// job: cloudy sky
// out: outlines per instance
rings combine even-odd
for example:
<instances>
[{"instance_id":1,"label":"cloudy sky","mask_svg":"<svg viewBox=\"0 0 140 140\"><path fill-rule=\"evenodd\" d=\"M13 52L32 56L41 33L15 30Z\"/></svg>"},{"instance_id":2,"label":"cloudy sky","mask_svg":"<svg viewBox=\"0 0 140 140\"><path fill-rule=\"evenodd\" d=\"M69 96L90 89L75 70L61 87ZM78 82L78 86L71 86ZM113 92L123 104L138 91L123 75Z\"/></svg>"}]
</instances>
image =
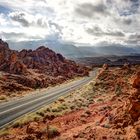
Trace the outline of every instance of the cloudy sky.
<instances>
[{"instance_id":1,"label":"cloudy sky","mask_svg":"<svg viewBox=\"0 0 140 140\"><path fill-rule=\"evenodd\" d=\"M57 39L63 42L71 42L77 44L87 44L91 45L108 44L138 45L140 44L140 0L0 0L0 38L16 42L22 41L39 40L45 40L49 38Z\"/></svg>"}]
</instances>

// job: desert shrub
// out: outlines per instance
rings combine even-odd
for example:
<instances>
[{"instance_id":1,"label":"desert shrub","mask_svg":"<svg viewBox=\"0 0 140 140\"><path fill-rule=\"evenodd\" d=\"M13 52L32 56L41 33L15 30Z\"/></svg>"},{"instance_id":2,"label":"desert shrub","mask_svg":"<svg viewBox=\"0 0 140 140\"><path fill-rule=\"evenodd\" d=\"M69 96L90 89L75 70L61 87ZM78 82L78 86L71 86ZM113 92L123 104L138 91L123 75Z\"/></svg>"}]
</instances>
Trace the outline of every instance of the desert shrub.
<instances>
[{"instance_id":1,"label":"desert shrub","mask_svg":"<svg viewBox=\"0 0 140 140\"><path fill-rule=\"evenodd\" d=\"M16 121L12 124L12 127L15 128L22 127L22 126L27 124L32 121L39 121L42 117L37 114L30 114L32 115L25 116L22 118Z\"/></svg>"},{"instance_id":2,"label":"desert shrub","mask_svg":"<svg viewBox=\"0 0 140 140\"><path fill-rule=\"evenodd\" d=\"M36 112L36 114L41 116L44 117L45 115L46 114L42 111L43 112Z\"/></svg>"},{"instance_id":3,"label":"desert shrub","mask_svg":"<svg viewBox=\"0 0 140 140\"><path fill-rule=\"evenodd\" d=\"M58 105L58 110L61 111L66 110L64 109L68 109L69 108L65 105L67 104L63 104L59 106Z\"/></svg>"},{"instance_id":4,"label":"desert shrub","mask_svg":"<svg viewBox=\"0 0 140 140\"><path fill-rule=\"evenodd\" d=\"M78 108L81 108L82 104L83 103L79 102L76 104Z\"/></svg>"},{"instance_id":5,"label":"desert shrub","mask_svg":"<svg viewBox=\"0 0 140 140\"><path fill-rule=\"evenodd\" d=\"M47 108L46 111L51 112L51 109L49 108Z\"/></svg>"},{"instance_id":6,"label":"desert shrub","mask_svg":"<svg viewBox=\"0 0 140 140\"><path fill-rule=\"evenodd\" d=\"M35 113L34 114L30 114L30 115L23 118L22 122L26 124L29 122L34 121L38 121L43 117Z\"/></svg>"},{"instance_id":7,"label":"desert shrub","mask_svg":"<svg viewBox=\"0 0 140 140\"><path fill-rule=\"evenodd\" d=\"M63 102L65 102L65 99L62 97L61 97L57 100L62 103Z\"/></svg>"},{"instance_id":8,"label":"desert shrub","mask_svg":"<svg viewBox=\"0 0 140 140\"><path fill-rule=\"evenodd\" d=\"M97 121L95 124L97 126L101 125L99 124L101 123Z\"/></svg>"},{"instance_id":9,"label":"desert shrub","mask_svg":"<svg viewBox=\"0 0 140 140\"><path fill-rule=\"evenodd\" d=\"M96 101L100 102L103 102L103 99L99 99Z\"/></svg>"},{"instance_id":10,"label":"desert shrub","mask_svg":"<svg viewBox=\"0 0 140 140\"><path fill-rule=\"evenodd\" d=\"M9 135L9 131L7 130L2 130L0 133L0 137L6 136Z\"/></svg>"},{"instance_id":11,"label":"desert shrub","mask_svg":"<svg viewBox=\"0 0 140 140\"><path fill-rule=\"evenodd\" d=\"M7 99L5 95L1 95L0 98L0 100L6 100Z\"/></svg>"},{"instance_id":12,"label":"desert shrub","mask_svg":"<svg viewBox=\"0 0 140 140\"><path fill-rule=\"evenodd\" d=\"M48 131L47 129L48 133L47 131L48 135L48 138L53 138L60 135L60 132L57 130L59 129L53 126L49 126Z\"/></svg>"},{"instance_id":13,"label":"desert shrub","mask_svg":"<svg viewBox=\"0 0 140 140\"><path fill-rule=\"evenodd\" d=\"M24 120L19 120L13 123L12 126L14 128L16 128L21 127L29 122L28 120L22 119Z\"/></svg>"},{"instance_id":14,"label":"desert shrub","mask_svg":"<svg viewBox=\"0 0 140 140\"><path fill-rule=\"evenodd\" d=\"M17 128L21 126L22 125L19 121L15 121L17 122L14 122L12 126L13 128Z\"/></svg>"},{"instance_id":15,"label":"desert shrub","mask_svg":"<svg viewBox=\"0 0 140 140\"><path fill-rule=\"evenodd\" d=\"M87 103L83 103L82 106L83 107L87 107L89 105Z\"/></svg>"},{"instance_id":16,"label":"desert shrub","mask_svg":"<svg viewBox=\"0 0 140 140\"><path fill-rule=\"evenodd\" d=\"M72 110L76 108L76 106L75 105L71 105L70 108Z\"/></svg>"},{"instance_id":17,"label":"desert shrub","mask_svg":"<svg viewBox=\"0 0 140 140\"><path fill-rule=\"evenodd\" d=\"M93 98L88 98L89 101L92 102L94 101Z\"/></svg>"},{"instance_id":18,"label":"desert shrub","mask_svg":"<svg viewBox=\"0 0 140 140\"><path fill-rule=\"evenodd\" d=\"M33 116L33 121L39 121L41 117L39 116L35 116L34 118Z\"/></svg>"},{"instance_id":19,"label":"desert shrub","mask_svg":"<svg viewBox=\"0 0 140 140\"><path fill-rule=\"evenodd\" d=\"M121 88L121 86L117 85L115 87L115 94L118 96L122 93Z\"/></svg>"},{"instance_id":20,"label":"desert shrub","mask_svg":"<svg viewBox=\"0 0 140 140\"><path fill-rule=\"evenodd\" d=\"M57 117L58 117L58 115L53 113L51 114L52 113L49 113L45 114L45 116L43 118L44 121L48 120L52 120Z\"/></svg>"},{"instance_id":21,"label":"desert shrub","mask_svg":"<svg viewBox=\"0 0 140 140\"><path fill-rule=\"evenodd\" d=\"M110 128L110 125L108 124L103 124L102 127L106 128Z\"/></svg>"},{"instance_id":22,"label":"desert shrub","mask_svg":"<svg viewBox=\"0 0 140 140\"><path fill-rule=\"evenodd\" d=\"M80 117L85 118L88 116L84 113L82 113Z\"/></svg>"},{"instance_id":23,"label":"desert shrub","mask_svg":"<svg viewBox=\"0 0 140 140\"><path fill-rule=\"evenodd\" d=\"M86 110L85 113L89 115L91 115L91 111L90 110Z\"/></svg>"},{"instance_id":24,"label":"desert shrub","mask_svg":"<svg viewBox=\"0 0 140 140\"><path fill-rule=\"evenodd\" d=\"M56 108L54 108L53 107L52 112L58 112L60 111Z\"/></svg>"}]
</instances>

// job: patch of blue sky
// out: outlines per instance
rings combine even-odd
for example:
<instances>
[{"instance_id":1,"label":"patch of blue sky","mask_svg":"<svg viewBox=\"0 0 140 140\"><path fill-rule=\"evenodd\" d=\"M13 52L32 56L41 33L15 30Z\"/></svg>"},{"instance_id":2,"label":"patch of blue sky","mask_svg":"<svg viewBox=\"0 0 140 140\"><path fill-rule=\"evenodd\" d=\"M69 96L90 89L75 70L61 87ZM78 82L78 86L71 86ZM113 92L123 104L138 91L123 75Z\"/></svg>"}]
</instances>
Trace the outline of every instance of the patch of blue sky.
<instances>
[{"instance_id":1,"label":"patch of blue sky","mask_svg":"<svg viewBox=\"0 0 140 140\"><path fill-rule=\"evenodd\" d=\"M0 5L0 13L7 14L11 12L12 10L10 8Z\"/></svg>"}]
</instances>

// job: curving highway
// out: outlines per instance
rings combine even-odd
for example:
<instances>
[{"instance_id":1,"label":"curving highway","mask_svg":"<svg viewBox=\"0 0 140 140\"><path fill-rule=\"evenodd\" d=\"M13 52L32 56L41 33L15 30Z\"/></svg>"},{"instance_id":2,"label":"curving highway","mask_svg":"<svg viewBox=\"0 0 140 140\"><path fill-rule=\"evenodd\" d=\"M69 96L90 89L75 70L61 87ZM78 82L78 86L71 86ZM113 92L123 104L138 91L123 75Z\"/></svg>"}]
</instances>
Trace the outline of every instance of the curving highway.
<instances>
[{"instance_id":1,"label":"curving highway","mask_svg":"<svg viewBox=\"0 0 140 140\"><path fill-rule=\"evenodd\" d=\"M42 106L47 105L51 103L57 99L61 96L65 95L74 90L77 89L86 84L94 78L96 77L97 69L96 69L92 72L91 72L89 77L85 77L79 80L77 80L68 84L57 87L55 87L51 88L46 91L39 91L38 90L39 94L35 94L29 95L25 97L15 100L10 101L5 103L1 103L0 106L0 128L3 128L13 121L27 113L29 113L37 110L41 108Z\"/></svg>"}]
</instances>

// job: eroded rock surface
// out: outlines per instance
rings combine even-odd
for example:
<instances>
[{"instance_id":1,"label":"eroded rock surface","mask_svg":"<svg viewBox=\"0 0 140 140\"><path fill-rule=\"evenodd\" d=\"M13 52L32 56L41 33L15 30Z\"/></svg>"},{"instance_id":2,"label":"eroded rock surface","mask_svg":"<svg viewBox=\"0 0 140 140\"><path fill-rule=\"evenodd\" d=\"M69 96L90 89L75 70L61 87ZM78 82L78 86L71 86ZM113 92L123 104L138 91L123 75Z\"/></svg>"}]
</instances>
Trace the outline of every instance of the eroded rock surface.
<instances>
[{"instance_id":1,"label":"eroded rock surface","mask_svg":"<svg viewBox=\"0 0 140 140\"><path fill-rule=\"evenodd\" d=\"M25 49L19 52L14 50L11 50L6 42L0 40L0 72L1 70L0 79L0 88L1 92L0 95L7 93L8 96L12 91L18 90L16 91L21 91L25 89L31 89L31 88L35 89L40 88L47 87L50 85L55 85L59 83L61 83L76 76L83 76L88 75L88 73L89 69L83 66L79 65L77 65L74 61L68 60L61 55L62 54L57 54L53 51L46 47L42 46L35 50L25 50Z\"/></svg>"}]
</instances>

